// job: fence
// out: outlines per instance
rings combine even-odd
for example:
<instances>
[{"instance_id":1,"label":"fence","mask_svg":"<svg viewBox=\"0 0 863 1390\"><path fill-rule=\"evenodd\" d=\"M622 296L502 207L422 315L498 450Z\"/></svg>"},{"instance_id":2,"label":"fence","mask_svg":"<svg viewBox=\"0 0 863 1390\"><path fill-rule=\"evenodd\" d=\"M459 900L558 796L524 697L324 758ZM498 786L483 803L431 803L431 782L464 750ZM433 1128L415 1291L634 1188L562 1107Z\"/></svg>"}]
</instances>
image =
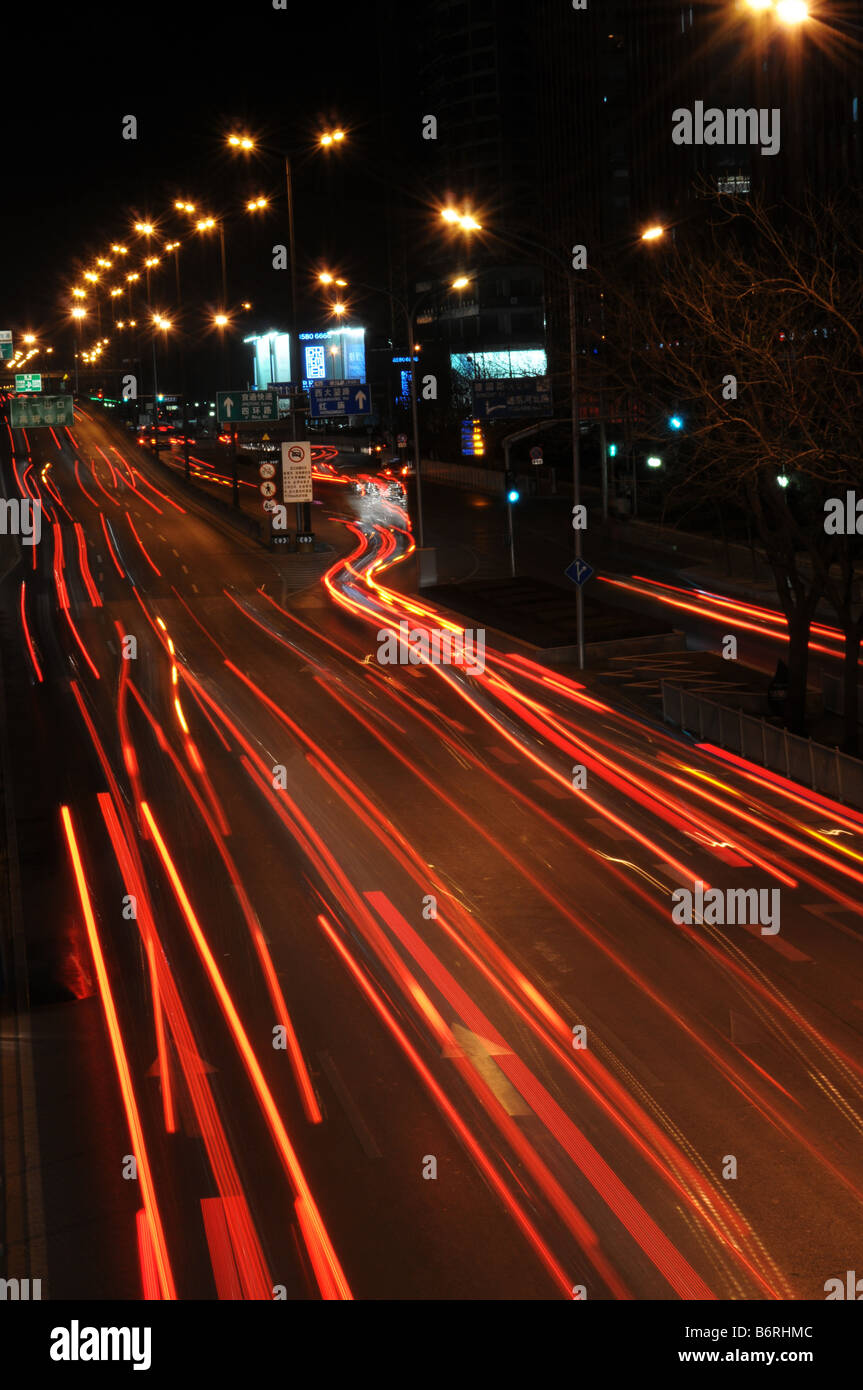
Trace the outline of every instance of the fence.
<instances>
[{"instance_id":1,"label":"fence","mask_svg":"<svg viewBox=\"0 0 863 1390\"><path fill-rule=\"evenodd\" d=\"M664 720L698 736L700 741L712 743L836 800L863 808L863 762L840 752L772 725L765 720L719 704L708 698L663 680L661 684Z\"/></svg>"}]
</instances>

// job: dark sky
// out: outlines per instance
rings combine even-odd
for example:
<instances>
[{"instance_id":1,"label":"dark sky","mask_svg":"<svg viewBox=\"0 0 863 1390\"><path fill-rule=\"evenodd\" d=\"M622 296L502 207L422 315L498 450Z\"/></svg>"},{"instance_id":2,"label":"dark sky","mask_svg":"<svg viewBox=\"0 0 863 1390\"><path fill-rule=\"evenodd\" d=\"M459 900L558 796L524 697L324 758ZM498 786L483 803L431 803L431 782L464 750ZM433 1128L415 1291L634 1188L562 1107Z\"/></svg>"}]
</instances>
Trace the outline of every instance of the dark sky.
<instances>
[{"instance_id":1,"label":"dark sky","mask_svg":"<svg viewBox=\"0 0 863 1390\"><path fill-rule=\"evenodd\" d=\"M393 95L380 60L376 6L330 0L322 7L290 0L285 11L274 11L269 0L228 7L162 3L142 5L32 6L3 21L4 78L3 199L0 225L0 327L56 334L81 271L115 239L137 249L130 225L136 217L158 219L163 241L190 235L172 209L176 197L192 199L204 212L226 217L230 299L251 298L273 318L285 280L273 280L270 246L286 239L283 167L276 153L287 145L295 151L295 196L302 285L308 285L310 262L336 259L353 269L381 242L372 222L381 184L368 176L367 158L381 159L381 85ZM221 299L216 241L187 248L181 259L185 295ZM224 136L244 127L273 148L270 157L229 157ZM333 123L345 125L351 141L333 158L314 149L318 131ZM262 193L277 199L258 225L242 211L246 197ZM138 140L122 140L122 120L128 113L138 117Z\"/></svg>"}]
</instances>

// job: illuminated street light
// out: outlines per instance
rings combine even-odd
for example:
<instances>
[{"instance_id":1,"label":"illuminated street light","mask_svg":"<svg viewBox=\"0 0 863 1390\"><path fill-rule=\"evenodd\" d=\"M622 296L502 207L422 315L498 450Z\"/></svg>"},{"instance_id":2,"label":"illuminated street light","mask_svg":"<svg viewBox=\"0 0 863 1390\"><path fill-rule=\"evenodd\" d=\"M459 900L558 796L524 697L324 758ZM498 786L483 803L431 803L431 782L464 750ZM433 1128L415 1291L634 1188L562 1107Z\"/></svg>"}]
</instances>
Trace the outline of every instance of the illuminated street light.
<instances>
[{"instance_id":1,"label":"illuminated street light","mask_svg":"<svg viewBox=\"0 0 863 1390\"><path fill-rule=\"evenodd\" d=\"M119 296L123 293L122 289L118 287L110 290L110 297L115 298Z\"/></svg>"},{"instance_id":2,"label":"illuminated street light","mask_svg":"<svg viewBox=\"0 0 863 1390\"><path fill-rule=\"evenodd\" d=\"M229 323L229 318L224 314L215 314L213 321L217 327L226 327Z\"/></svg>"},{"instance_id":3,"label":"illuminated street light","mask_svg":"<svg viewBox=\"0 0 863 1390\"><path fill-rule=\"evenodd\" d=\"M254 143L252 139L246 136L232 135L228 137L228 144L234 147L241 148L245 150L250 150L254 148Z\"/></svg>"},{"instance_id":4,"label":"illuminated street light","mask_svg":"<svg viewBox=\"0 0 863 1390\"><path fill-rule=\"evenodd\" d=\"M99 278L98 274L94 272L84 272L83 278L91 282L98 282Z\"/></svg>"},{"instance_id":5,"label":"illuminated street light","mask_svg":"<svg viewBox=\"0 0 863 1390\"><path fill-rule=\"evenodd\" d=\"M200 219L196 224L196 230L200 232L210 230L215 227L216 223L214 218L210 217L205 219Z\"/></svg>"},{"instance_id":6,"label":"illuminated street light","mask_svg":"<svg viewBox=\"0 0 863 1390\"><path fill-rule=\"evenodd\" d=\"M36 340L35 335L31 334L25 334L23 337L23 341L27 344L33 344Z\"/></svg>"},{"instance_id":7,"label":"illuminated street light","mask_svg":"<svg viewBox=\"0 0 863 1390\"><path fill-rule=\"evenodd\" d=\"M660 225L655 225L646 229L641 235L641 241L652 241L661 238L665 233L665 228Z\"/></svg>"},{"instance_id":8,"label":"illuminated street light","mask_svg":"<svg viewBox=\"0 0 863 1390\"><path fill-rule=\"evenodd\" d=\"M156 257L151 257L146 259L144 263L146 268L150 268L160 265L160 260Z\"/></svg>"},{"instance_id":9,"label":"illuminated street light","mask_svg":"<svg viewBox=\"0 0 863 1390\"><path fill-rule=\"evenodd\" d=\"M136 272L131 273L127 274L126 279L130 283L138 281L140 278L140 274Z\"/></svg>"},{"instance_id":10,"label":"illuminated street light","mask_svg":"<svg viewBox=\"0 0 863 1390\"><path fill-rule=\"evenodd\" d=\"M482 225L469 213L460 213L452 207L442 208L440 214L443 220L449 224L455 226L464 231L477 231L482 229Z\"/></svg>"},{"instance_id":11,"label":"illuminated street light","mask_svg":"<svg viewBox=\"0 0 863 1390\"><path fill-rule=\"evenodd\" d=\"M773 8L774 0L747 0L748 8L757 12L761 12Z\"/></svg>"},{"instance_id":12,"label":"illuminated street light","mask_svg":"<svg viewBox=\"0 0 863 1390\"><path fill-rule=\"evenodd\" d=\"M342 302L337 302L332 305L332 312L339 316L340 316L346 312L346 307Z\"/></svg>"},{"instance_id":13,"label":"illuminated street light","mask_svg":"<svg viewBox=\"0 0 863 1390\"><path fill-rule=\"evenodd\" d=\"M84 290L78 287L74 287L71 292L73 297L82 299L86 297L86 294Z\"/></svg>"},{"instance_id":14,"label":"illuminated street light","mask_svg":"<svg viewBox=\"0 0 863 1390\"><path fill-rule=\"evenodd\" d=\"M190 202L176 201L174 205L176 209L191 214L196 211L196 205Z\"/></svg>"},{"instance_id":15,"label":"illuminated street light","mask_svg":"<svg viewBox=\"0 0 863 1390\"><path fill-rule=\"evenodd\" d=\"M779 0L776 9L777 17L783 24L792 25L804 22L809 16L809 7L805 0Z\"/></svg>"},{"instance_id":16,"label":"illuminated street light","mask_svg":"<svg viewBox=\"0 0 863 1390\"><path fill-rule=\"evenodd\" d=\"M335 143L341 143L345 138L345 132L340 129L322 134L320 138L320 145L327 148Z\"/></svg>"},{"instance_id":17,"label":"illuminated street light","mask_svg":"<svg viewBox=\"0 0 863 1390\"><path fill-rule=\"evenodd\" d=\"M111 249L115 254L124 255L128 254L128 248L120 244L112 244Z\"/></svg>"},{"instance_id":18,"label":"illuminated street light","mask_svg":"<svg viewBox=\"0 0 863 1390\"><path fill-rule=\"evenodd\" d=\"M452 288L458 290L463 289L469 286L471 282L469 277L463 275L456 278L452 283Z\"/></svg>"},{"instance_id":19,"label":"illuminated street light","mask_svg":"<svg viewBox=\"0 0 863 1390\"><path fill-rule=\"evenodd\" d=\"M648 467L652 469L660 468L662 465L662 459L657 456L649 456L646 461Z\"/></svg>"},{"instance_id":20,"label":"illuminated street light","mask_svg":"<svg viewBox=\"0 0 863 1390\"><path fill-rule=\"evenodd\" d=\"M246 205L247 211L252 212L262 209L268 206L268 200L263 197L257 197L259 198L248 201Z\"/></svg>"}]
</instances>

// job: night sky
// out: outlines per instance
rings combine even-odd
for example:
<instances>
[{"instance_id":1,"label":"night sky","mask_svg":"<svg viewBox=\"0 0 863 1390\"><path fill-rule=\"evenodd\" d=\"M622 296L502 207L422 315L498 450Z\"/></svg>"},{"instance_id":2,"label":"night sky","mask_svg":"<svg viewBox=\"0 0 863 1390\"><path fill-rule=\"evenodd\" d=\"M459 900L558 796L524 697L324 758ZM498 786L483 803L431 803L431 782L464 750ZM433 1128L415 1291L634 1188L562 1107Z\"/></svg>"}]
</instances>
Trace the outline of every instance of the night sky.
<instances>
[{"instance_id":1,"label":"night sky","mask_svg":"<svg viewBox=\"0 0 863 1390\"><path fill-rule=\"evenodd\" d=\"M364 173L364 151L378 154L382 79L390 101L394 92L381 70L374 10L335 0L322 15L293 1L285 13L259 1L233 10L147 4L123 15L121 8L47 6L4 23L5 72L4 205L0 229L0 327L55 334L79 274L116 239L136 249L130 226L137 218L158 219L162 241L181 238L188 228L172 209L176 197L192 200L206 214L227 217L229 300L254 299L264 317L273 318L286 291L286 274L275 280L269 247L286 238L283 169L277 152L287 146L295 151L295 194L301 295L310 283L309 262L336 259L345 267L380 241L371 224L380 187ZM183 292L191 310L193 299L218 307L220 281L217 238L182 255ZM224 138L231 130L247 130L273 149L267 157L229 155ZM336 123L349 130L352 144L332 159L314 149L318 133ZM262 194L279 199L257 225L242 211L246 197ZM122 118L129 113L138 117L138 140L122 139ZM173 269L163 269L164 282L173 302Z\"/></svg>"}]
</instances>

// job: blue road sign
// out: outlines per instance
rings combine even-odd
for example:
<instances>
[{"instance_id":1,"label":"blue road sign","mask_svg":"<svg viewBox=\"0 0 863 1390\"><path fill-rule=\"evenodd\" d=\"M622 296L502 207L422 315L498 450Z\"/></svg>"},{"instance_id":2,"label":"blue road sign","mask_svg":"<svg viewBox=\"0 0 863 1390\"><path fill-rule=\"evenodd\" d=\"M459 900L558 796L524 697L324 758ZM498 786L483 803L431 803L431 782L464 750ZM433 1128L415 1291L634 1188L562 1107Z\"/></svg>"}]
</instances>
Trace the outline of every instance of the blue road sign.
<instances>
[{"instance_id":1,"label":"blue road sign","mask_svg":"<svg viewBox=\"0 0 863 1390\"><path fill-rule=\"evenodd\" d=\"M365 415L371 413L371 400L368 385L364 382L357 380L323 380L311 382L309 391L310 413L312 417Z\"/></svg>"},{"instance_id":2,"label":"blue road sign","mask_svg":"<svg viewBox=\"0 0 863 1390\"><path fill-rule=\"evenodd\" d=\"M575 560L566 568L565 573L574 583L581 587L592 577L595 572L592 566L582 559Z\"/></svg>"},{"instance_id":3,"label":"blue road sign","mask_svg":"<svg viewBox=\"0 0 863 1390\"><path fill-rule=\"evenodd\" d=\"M496 419L515 418L550 412L552 407L550 378L545 377L525 377L513 379L491 378L471 382L474 415L482 419L492 418Z\"/></svg>"}]
</instances>

